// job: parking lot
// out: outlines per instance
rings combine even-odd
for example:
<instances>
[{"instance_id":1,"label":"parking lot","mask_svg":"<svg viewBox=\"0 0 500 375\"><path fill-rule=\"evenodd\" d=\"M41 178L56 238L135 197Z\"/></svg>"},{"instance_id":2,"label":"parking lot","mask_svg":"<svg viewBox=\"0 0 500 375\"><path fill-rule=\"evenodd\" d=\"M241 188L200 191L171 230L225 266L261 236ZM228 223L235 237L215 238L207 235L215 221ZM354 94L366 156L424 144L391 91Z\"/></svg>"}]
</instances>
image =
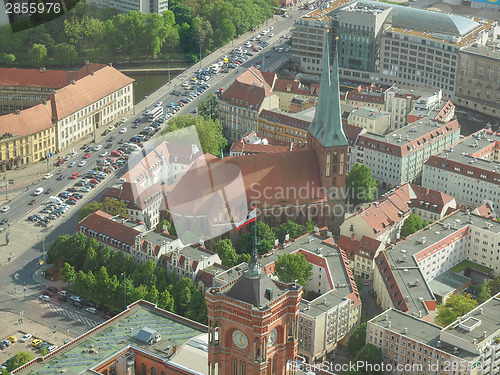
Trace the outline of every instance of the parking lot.
<instances>
[{"instance_id":1,"label":"parking lot","mask_svg":"<svg viewBox=\"0 0 500 375\"><path fill-rule=\"evenodd\" d=\"M0 342L4 342L6 340L10 342L6 337L15 338L15 342L11 342L9 345L0 350L0 363L4 366L6 365L6 361L11 358L17 353L22 351L26 352L30 352L35 358L41 355L41 346L37 348L33 344L33 342L37 343L38 341L47 347L56 347L57 345L53 344L50 339L43 336L33 336L23 342L21 340L25 334L29 333L24 331L13 328L11 332L7 332L4 336L0 337Z\"/></svg>"}]
</instances>

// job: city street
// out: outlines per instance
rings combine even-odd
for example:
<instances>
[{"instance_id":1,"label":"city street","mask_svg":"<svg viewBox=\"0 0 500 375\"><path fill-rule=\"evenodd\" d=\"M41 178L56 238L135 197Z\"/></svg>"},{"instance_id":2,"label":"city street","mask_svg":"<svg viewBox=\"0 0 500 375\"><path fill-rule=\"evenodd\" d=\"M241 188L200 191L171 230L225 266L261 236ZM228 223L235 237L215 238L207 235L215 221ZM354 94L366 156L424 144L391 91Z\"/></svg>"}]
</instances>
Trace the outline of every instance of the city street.
<instances>
[{"instance_id":1,"label":"city street","mask_svg":"<svg viewBox=\"0 0 500 375\"><path fill-rule=\"evenodd\" d=\"M78 180L69 178L74 171L84 176L88 170L94 167L99 155L104 149L92 152L85 165L77 167L85 152L80 148L85 144L91 146L113 144L109 152L116 149L120 141L125 141L145 128L148 123L142 112L161 100L165 105L172 101L176 102L180 99L169 94L172 90L179 89L181 84L192 77L197 69L206 67L220 60L232 50L261 32L265 28L273 26L274 37L264 37L262 41L267 41L269 46L235 69L230 69L228 73L217 73L210 81L210 88L180 110L176 115L190 114L197 106L199 102L220 88L226 89L245 69L260 62L264 70L275 71L291 57L286 53L279 53L272 48L278 46L286 47L286 39L279 37L289 35L294 21L306 11L291 10L289 18L276 16L251 33L246 34L211 54L198 63L194 65L136 105L135 116L131 113L124 115L129 119L106 136L100 135L110 124L105 125L95 131L96 143L91 135L49 159L49 163L39 162L23 169L7 172L6 181L15 179L15 188L8 185L6 195L4 186L0 193L2 206L9 206L8 211L0 213L0 220L5 218L9 221L1 226L0 239L0 310L3 322L0 326L0 330L5 337L16 332L40 331L41 327L60 341L65 337L74 338L103 321L101 317L72 307L70 303L43 302L37 298L46 286L53 285L61 289L62 283L56 284L44 279L41 273L47 264L39 265L39 261L55 239L60 235L73 233L78 223L78 212L82 206L91 201L98 200L104 191L115 183L117 178L126 171L127 164L115 171L88 193L64 214L51 222L50 228L42 228L27 220L29 216L38 213L51 196L55 196L73 185ZM58 167L54 165L58 158L67 156L73 149L78 154ZM132 121L137 117L141 118L140 127L132 130ZM33 192L41 186L45 192L35 197ZM54 175L49 178L42 178L48 172ZM128 130L123 133L118 132L125 126ZM111 142L107 142L110 136L116 138ZM69 167L70 162L76 162L75 166ZM44 193L50 188L54 189L48 194ZM7 233L11 243L7 245ZM58 345L63 343L53 342Z\"/></svg>"}]
</instances>

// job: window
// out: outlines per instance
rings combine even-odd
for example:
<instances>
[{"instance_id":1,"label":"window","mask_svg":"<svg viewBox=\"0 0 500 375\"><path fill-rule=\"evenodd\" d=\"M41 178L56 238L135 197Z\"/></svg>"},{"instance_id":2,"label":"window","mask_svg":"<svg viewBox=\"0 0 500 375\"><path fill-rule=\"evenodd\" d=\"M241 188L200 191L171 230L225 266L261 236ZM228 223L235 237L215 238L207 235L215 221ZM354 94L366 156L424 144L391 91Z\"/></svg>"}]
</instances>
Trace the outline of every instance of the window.
<instances>
[{"instance_id":1,"label":"window","mask_svg":"<svg viewBox=\"0 0 500 375\"><path fill-rule=\"evenodd\" d=\"M144 363L142 363L142 373L143 375L147 375L147 373L146 364Z\"/></svg>"},{"instance_id":2,"label":"window","mask_svg":"<svg viewBox=\"0 0 500 375\"><path fill-rule=\"evenodd\" d=\"M151 375L156 375L156 368L155 367L151 367Z\"/></svg>"}]
</instances>

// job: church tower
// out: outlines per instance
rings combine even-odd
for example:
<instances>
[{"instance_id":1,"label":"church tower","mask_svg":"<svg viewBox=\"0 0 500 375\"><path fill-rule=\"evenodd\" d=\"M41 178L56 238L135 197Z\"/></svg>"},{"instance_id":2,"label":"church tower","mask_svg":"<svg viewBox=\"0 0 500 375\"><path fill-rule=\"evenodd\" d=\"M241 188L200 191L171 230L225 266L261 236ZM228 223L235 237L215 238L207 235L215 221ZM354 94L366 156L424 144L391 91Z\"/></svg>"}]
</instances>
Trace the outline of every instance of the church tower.
<instances>
[{"instance_id":1,"label":"church tower","mask_svg":"<svg viewBox=\"0 0 500 375\"><path fill-rule=\"evenodd\" d=\"M327 35L323 55L322 72L319 95L314 117L310 125L307 138L308 142L308 147L314 149L316 152L320 169L320 176L323 187L327 189L335 188L339 191L345 189L346 183L346 173L348 141L343 131L342 122L342 114L340 104L340 97L338 71L338 53L334 54L333 72L330 71L330 38L328 32Z\"/></svg>"},{"instance_id":2,"label":"church tower","mask_svg":"<svg viewBox=\"0 0 500 375\"><path fill-rule=\"evenodd\" d=\"M292 374L292 361L296 360L298 345L298 314L302 291L302 286L294 284L286 284L272 280L262 270L255 245L252 257L247 270L234 280L222 286L210 288L206 293L209 332L208 343L208 375L285 375Z\"/></svg>"}]
</instances>

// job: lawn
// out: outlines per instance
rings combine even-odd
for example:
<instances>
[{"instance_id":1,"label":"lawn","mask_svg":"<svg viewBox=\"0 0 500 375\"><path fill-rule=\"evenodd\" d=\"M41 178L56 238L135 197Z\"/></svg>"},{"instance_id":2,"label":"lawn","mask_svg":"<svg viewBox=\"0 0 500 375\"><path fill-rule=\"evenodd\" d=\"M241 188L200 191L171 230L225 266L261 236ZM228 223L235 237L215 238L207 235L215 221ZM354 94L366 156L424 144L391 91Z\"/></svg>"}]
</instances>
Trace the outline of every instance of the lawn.
<instances>
[{"instance_id":1,"label":"lawn","mask_svg":"<svg viewBox=\"0 0 500 375\"><path fill-rule=\"evenodd\" d=\"M480 265L469 260L464 260L452 268L451 267L451 271L458 273L466 269L466 268L470 268L475 269L481 272L488 274L493 271L492 269L485 266Z\"/></svg>"}]
</instances>

